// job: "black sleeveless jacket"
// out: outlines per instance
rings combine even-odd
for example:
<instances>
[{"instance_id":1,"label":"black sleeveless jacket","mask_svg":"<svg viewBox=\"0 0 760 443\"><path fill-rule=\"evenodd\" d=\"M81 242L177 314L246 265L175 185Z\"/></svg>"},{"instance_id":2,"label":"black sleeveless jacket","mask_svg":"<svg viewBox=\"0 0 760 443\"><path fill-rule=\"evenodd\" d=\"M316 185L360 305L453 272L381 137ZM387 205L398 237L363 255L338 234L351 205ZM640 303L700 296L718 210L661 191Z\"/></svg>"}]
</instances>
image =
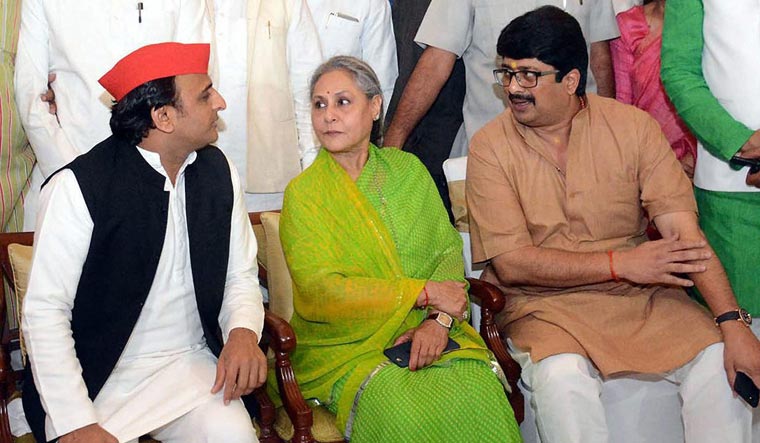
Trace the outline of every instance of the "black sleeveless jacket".
<instances>
[{"instance_id":1,"label":"black sleeveless jacket","mask_svg":"<svg viewBox=\"0 0 760 443\"><path fill-rule=\"evenodd\" d=\"M82 375L91 399L95 398L115 366L137 321L154 279L162 249L166 230L169 196L164 190L165 178L148 164L134 146L112 136L62 169L71 169L76 177L94 225L89 249L78 285L71 322L76 354L82 367ZM198 308L206 341L211 351L218 356L222 346L218 330L218 317L223 299L228 261L233 193L228 162L219 149L212 145L197 151L197 159L185 168L186 211L192 272ZM26 415L38 441L44 441L44 412L27 366L23 392Z\"/></svg>"}]
</instances>

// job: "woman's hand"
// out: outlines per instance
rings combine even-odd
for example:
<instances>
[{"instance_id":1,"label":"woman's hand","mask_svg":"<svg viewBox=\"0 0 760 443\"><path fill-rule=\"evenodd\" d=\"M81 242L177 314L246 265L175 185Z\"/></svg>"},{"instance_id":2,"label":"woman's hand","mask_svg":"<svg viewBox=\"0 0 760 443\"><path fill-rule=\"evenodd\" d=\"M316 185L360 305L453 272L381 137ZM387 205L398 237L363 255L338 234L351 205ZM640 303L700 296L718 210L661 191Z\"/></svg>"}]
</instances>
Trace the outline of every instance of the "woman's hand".
<instances>
[{"instance_id":1,"label":"woman's hand","mask_svg":"<svg viewBox=\"0 0 760 443\"><path fill-rule=\"evenodd\" d=\"M425 320L418 327L410 329L403 334L395 341L394 346L412 340L409 368L412 371L425 367L438 360L448 341L448 329L442 326L433 320Z\"/></svg>"},{"instance_id":2,"label":"woman's hand","mask_svg":"<svg viewBox=\"0 0 760 443\"><path fill-rule=\"evenodd\" d=\"M417 306L421 307L425 305L425 290L427 291L428 296L427 305L433 308L446 313L460 321L464 319L464 313L468 307L468 301L465 289L466 285L464 282L452 281L451 280L441 282L427 281L425 288L418 297Z\"/></svg>"}]
</instances>

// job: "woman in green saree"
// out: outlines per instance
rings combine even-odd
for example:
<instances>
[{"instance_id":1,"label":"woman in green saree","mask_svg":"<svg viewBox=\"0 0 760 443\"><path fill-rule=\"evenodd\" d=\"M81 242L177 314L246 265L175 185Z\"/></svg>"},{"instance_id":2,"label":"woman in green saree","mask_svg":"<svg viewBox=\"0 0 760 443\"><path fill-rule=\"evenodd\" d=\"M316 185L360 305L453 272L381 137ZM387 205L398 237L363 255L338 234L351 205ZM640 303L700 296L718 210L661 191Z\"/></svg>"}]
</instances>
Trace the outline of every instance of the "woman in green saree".
<instances>
[{"instance_id":1,"label":"woman in green saree","mask_svg":"<svg viewBox=\"0 0 760 443\"><path fill-rule=\"evenodd\" d=\"M352 442L520 442L519 431L498 374L500 370L478 334L466 322L468 307L463 269L461 239L450 223L434 184L424 166L414 156L396 149L378 149L369 139L378 135L382 122L382 95L378 80L369 66L356 58L338 56L319 67L311 79L312 123L323 147L315 162L286 188L280 226L282 243L294 285L294 314L291 322L299 340L292 362L305 398L315 398L337 415L337 425ZM407 340L413 343L408 369L391 364L382 351ZM442 354L450 336L461 348Z\"/></svg>"}]
</instances>

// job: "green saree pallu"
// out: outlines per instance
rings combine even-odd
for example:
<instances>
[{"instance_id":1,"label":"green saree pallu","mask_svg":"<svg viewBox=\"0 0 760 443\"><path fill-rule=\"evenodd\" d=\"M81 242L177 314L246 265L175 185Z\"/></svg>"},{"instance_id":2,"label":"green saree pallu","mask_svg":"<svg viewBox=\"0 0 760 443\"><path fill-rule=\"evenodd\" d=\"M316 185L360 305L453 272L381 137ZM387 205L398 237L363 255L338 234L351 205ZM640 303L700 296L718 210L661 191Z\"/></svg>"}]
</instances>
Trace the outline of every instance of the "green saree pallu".
<instances>
[{"instance_id":1,"label":"green saree pallu","mask_svg":"<svg viewBox=\"0 0 760 443\"><path fill-rule=\"evenodd\" d=\"M480 433L485 422L491 423L498 441L519 441L519 433L500 381L492 368L493 358L472 326L457 322L448 334L461 348L444 355L430 367L414 372L389 364L383 352L404 332L417 326L426 318L427 311L415 308L415 302L427 281L463 280L462 240L449 221L433 181L424 167L414 156L395 149L379 149L370 145L369 159L355 183L324 148L312 166L291 182L286 190L280 228L282 245L294 284L294 314L291 322L299 340L292 362L305 398L316 398L337 414L337 426L355 441L460 441L489 441L467 433ZM405 427L403 418L424 419L433 434L421 426ZM460 421L452 419L462 404L468 412ZM467 385L474 373L479 382Z\"/></svg>"}]
</instances>

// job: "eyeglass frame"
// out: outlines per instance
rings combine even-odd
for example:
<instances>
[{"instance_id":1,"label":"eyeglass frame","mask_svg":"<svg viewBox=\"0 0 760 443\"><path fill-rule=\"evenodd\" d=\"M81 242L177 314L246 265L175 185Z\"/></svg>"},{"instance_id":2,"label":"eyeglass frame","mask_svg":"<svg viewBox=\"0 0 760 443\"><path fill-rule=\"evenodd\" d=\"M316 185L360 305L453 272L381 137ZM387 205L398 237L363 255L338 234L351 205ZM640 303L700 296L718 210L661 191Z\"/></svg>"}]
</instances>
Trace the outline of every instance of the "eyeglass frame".
<instances>
[{"instance_id":1,"label":"eyeglass frame","mask_svg":"<svg viewBox=\"0 0 760 443\"><path fill-rule=\"evenodd\" d=\"M505 88L510 86L512 80L516 78L517 84L522 87L528 89L535 88L538 84L538 79L543 76L560 73L559 70L542 71L526 70L512 70L508 68L493 69L494 79L496 83ZM531 74L535 76L535 84L529 86L523 85L517 76L517 74ZM499 76L500 73L509 75L509 80L506 85L500 81Z\"/></svg>"}]
</instances>

